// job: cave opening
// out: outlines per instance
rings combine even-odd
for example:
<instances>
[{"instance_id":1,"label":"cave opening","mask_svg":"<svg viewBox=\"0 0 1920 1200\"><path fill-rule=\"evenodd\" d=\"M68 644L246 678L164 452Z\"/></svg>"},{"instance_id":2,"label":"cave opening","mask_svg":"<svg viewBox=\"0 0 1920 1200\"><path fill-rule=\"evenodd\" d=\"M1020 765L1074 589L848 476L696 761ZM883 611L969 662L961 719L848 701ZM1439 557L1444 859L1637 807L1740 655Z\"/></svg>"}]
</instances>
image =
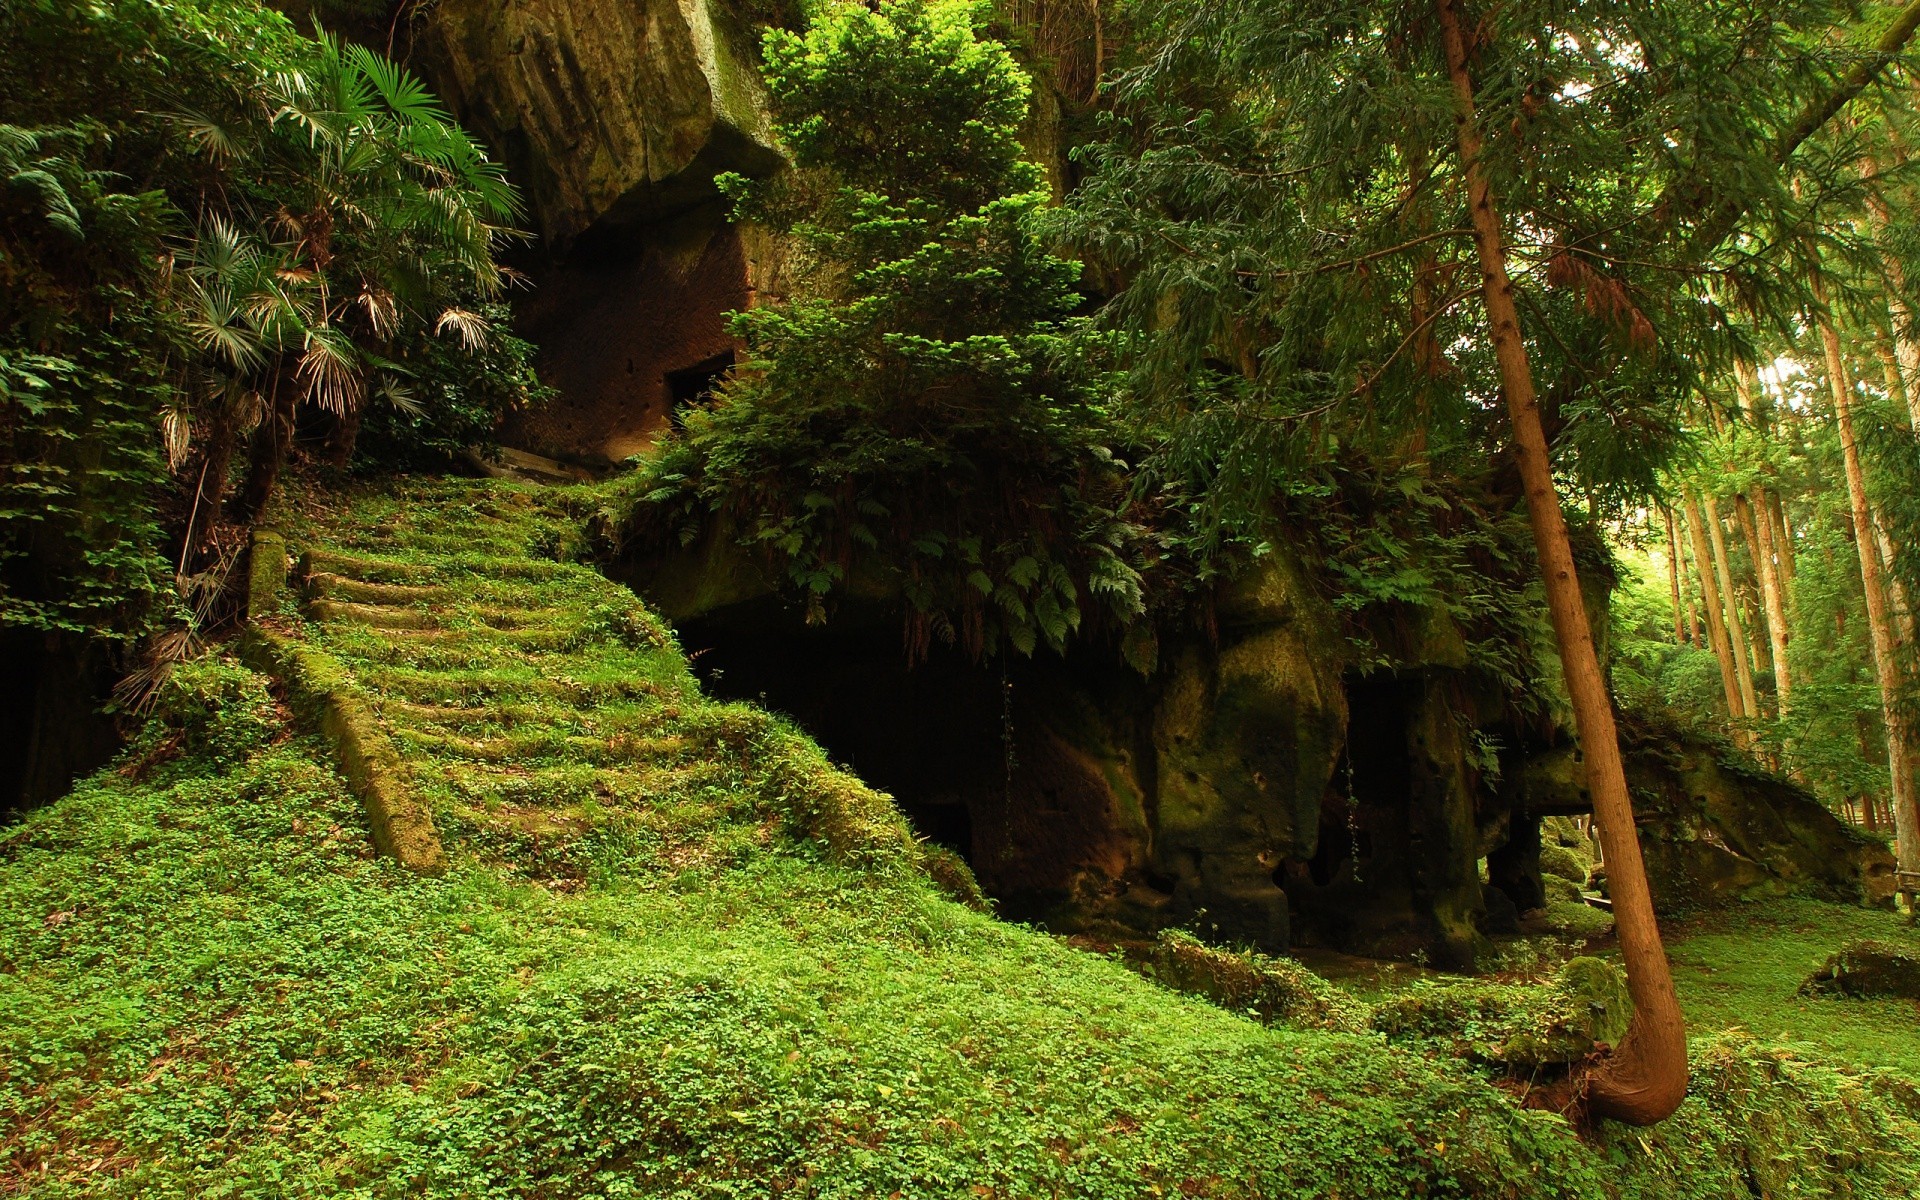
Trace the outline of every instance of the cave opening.
<instances>
[{"instance_id":1,"label":"cave opening","mask_svg":"<svg viewBox=\"0 0 1920 1200\"><path fill-rule=\"evenodd\" d=\"M1151 757L1129 715L1145 691L1094 657L1066 658L1050 654L976 661L957 648L936 644L925 658L909 665L897 607L846 602L826 625L807 625L795 609L771 597L736 604L678 624L680 639L710 695L759 703L792 719L836 760L893 799L919 836L959 853L1005 918L1066 925L1083 906L1120 896L1149 907L1166 900L1141 873L1148 812L1117 797L1143 791L1130 774Z\"/></svg>"},{"instance_id":2,"label":"cave opening","mask_svg":"<svg viewBox=\"0 0 1920 1200\"><path fill-rule=\"evenodd\" d=\"M1349 715L1345 745L1337 758L1320 809L1315 853L1303 864L1283 864L1274 879L1285 888L1296 916L1295 929L1300 944L1346 947L1357 943L1364 926L1379 922L1383 911L1400 912L1409 898L1405 875L1409 836L1409 807L1417 779L1408 740L1418 683L1392 674L1349 672L1343 680Z\"/></svg>"},{"instance_id":3,"label":"cave opening","mask_svg":"<svg viewBox=\"0 0 1920 1200\"><path fill-rule=\"evenodd\" d=\"M686 410L710 401L715 391L731 373L737 363L734 350L728 349L687 367L667 372L665 378L669 399L669 419L676 429L683 426Z\"/></svg>"},{"instance_id":4,"label":"cave opening","mask_svg":"<svg viewBox=\"0 0 1920 1200\"><path fill-rule=\"evenodd\" d=\"M1010 681L997 666L978 665L954 649L937 646L925 661L909 667L896 629L881 624L883 618L840 615L828 626L805 626L788 608L773 601L757 601L680 623L679 635L707 692L722 698L757 702L792 719L833 757L871 785L891 794L918 834L977 864L995 849L993 823L979 817L1001 807L1018 762L1008 743Z\"/></svg>"}]
</instances>

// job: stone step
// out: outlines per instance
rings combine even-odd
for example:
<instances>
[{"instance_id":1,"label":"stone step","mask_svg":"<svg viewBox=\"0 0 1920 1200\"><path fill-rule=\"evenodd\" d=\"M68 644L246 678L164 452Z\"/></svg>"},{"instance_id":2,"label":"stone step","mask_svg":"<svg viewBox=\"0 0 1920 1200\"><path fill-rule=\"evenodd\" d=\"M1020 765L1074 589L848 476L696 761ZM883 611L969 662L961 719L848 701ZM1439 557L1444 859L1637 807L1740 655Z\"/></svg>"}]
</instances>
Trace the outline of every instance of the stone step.
<instances>
[{"instance_id":1,"label":"stone step","mask_svg":"<svg viewBox=\"0 0 1920 1200\"><path fill-rule=\"evenodd\" d=\"M304 582L305 594L312 600L330 599L359 604L394 605L429 604L447 600L452 594L445 586L433 585L376 583L322 571L308 575Z\"/></svg>"},{"instance_id":2,"label":"stone step","mask_svg":"<svg viewBox=\"0 0 1920 1200\"><path fill-rule=\"evenodd\" d=\"M340 600L321 599L310 602L308 612L313 619L324 622L346 623L399 632L414 632L435 630L439 627L433 614L418 609L376 604L357 603Z\"/></svg>"}]
</instances>

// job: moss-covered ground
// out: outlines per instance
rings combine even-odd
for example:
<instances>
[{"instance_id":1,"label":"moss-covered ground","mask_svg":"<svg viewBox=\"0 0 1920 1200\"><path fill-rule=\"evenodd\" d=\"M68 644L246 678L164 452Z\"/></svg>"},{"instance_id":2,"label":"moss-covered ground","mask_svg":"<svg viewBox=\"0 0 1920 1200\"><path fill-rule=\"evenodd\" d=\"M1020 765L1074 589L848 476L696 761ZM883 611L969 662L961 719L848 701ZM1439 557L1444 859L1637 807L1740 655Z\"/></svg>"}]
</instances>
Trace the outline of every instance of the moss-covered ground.
<instances>
[{"instance_id":1,"label":"moss-covered ground","mask_svg":"<svg viewBox=\"0 0 1920 1200\"><path fill-rule=\"evenodd\" d=\"M1737 906L1676 924L1668 934L1678 990L1691 1022L1699 1029L1744 1028L1754 1036L1837 1061L1888 1068L1920 1085L1920 1003L1896 999L1864 999L1800 994L1800 986L1840 947L1855 940L1873 940L1920 950L1920 930L1897 913L1786 899Z\"/></svg>"},{"instance_id":2,"label":"moss-covered ground","mask_svg":"<svg viewBox=\"0 0 1920 1200\"><path fill-rule=\"evenodd\" d=\"M1678 1118L1648 1132L1604 1128L1584 1139L1554 1114L1524 1111L1478 1066L1361 1034L1267 1025L1155 986L1114 962L967 909L934 885L891 805L829 765L805 738L762 713L701 698L669 636L623 592L565 558L582 497L490 484L425 481L305 499L284 520L293 542L355 560L359 582L430 590L359 595L417 612L401 629L280 614L287 634L335 658L405 755L412 785L430 804L451 865L442 877L419 876L370 851L364 816L319 742L295 729L260 677L224 658L181 671L128 757L0 837L0 1191L35 1196L622 1197L626 1196L1313 1197L1898 1196L1916 1194L1920 1103L1910 1077L1831 1064L1738 1038L1701 1041L1696 1093Z\"/></svg>"}]
</instances>

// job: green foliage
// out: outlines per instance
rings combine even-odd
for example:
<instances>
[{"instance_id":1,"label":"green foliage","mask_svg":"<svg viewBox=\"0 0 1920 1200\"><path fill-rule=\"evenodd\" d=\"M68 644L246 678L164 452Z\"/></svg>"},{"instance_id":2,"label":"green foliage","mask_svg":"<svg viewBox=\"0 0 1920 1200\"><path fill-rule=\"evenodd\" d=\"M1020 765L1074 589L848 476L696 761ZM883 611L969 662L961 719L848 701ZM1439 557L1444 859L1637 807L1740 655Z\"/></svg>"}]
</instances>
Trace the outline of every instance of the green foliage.
<instances>
[{"instance_id":1,"label":"green foliage","mask_svg":"<svg viewBox=\"0 0 1920 1200\"><path fill-rule=\"evenodd\" d=\"M496 289L492 256L517 201L497 168L410 74L364 49L295 34L283 17L241 0L114 0L98 4L18 0L0 18L0 245L0 623L113 637L136 636L169 613L170 574L218 566L221 549L207 531L220 522L235 453L253 433L254 478L235 515L248 517L270 488L300 403L311 402L351 428L370 385L397 396L407 348L432 359L433 391L462 408L431 433L441 438L525 384L525 347L487 351L488 323L471 309ZM458 341L466 357L429 352L432 336ZM505 384L480 378L503 364L513 375Z\"/></svg>"},{"instance_id":2,"label":"green foliage","mask_svg":"<svg viewBox=\"0 0 1920 1200\"><path fill-rule=\"evenodd\" d=\"M1620 1041L1634 1009L1618 967L1598 958L1578 957L1567 962L1549 984L1506 984L1475 981L1419 982L1375 1006L1372 1025L1391 1041L1438 1046L1446 1052L1523 1071L1580 1061L1600 1047Z\"/></svg>"},{"instance_id":3,"label":"green foliage","mask_svg":"<svg viewBox=\"0 0 1920 1200\"><path fill-rule=\"evenodd\" d=\"M152 753L181 753L211 767L235 767L279 731L280 719L263 677L222 657L209 655L174 665L148 699L149 718L142 731L142 743L128 752L134 762Z\"/></svg>"},{"instance_id":4,"label":"green foliage","mask_svg":"<svg viewBox=\"0 0 1920 1200\"><path fill-rule=\"evenodd\" d=\"M470 449L495 450L502 424L507 415L546 404L555 393L539 380L533 366L535 346L509 333L511 314L505 305L492 301L474 312L489 330L481 344L470 347L455 340L417 330L394 347L379 386L370 397L356 449L364 463L375 468L398 466L435 467Z\"/></svg>"},{"instance_id":5,"label":"green foliage","mask_svg":"<svg viewBox=\"0 0 1920 1200\"><path fill-rule=\"evenodd\" d=\"M763 712L703 699L658 621L585 568L525 553L593 496L485 483L414 481L301 502L289 532L389 586L453 587L418 606L442 623L430 631L292 624L377 696L395 736L420 738L409 760L455 850L444 878L415 877L370 852L361 811L316 744L280 728L258 677L217 658L184 665L164 693L155 739L189 727L219 731L138 775L109 769L11 831L0 852L0 1125L6 1173L34 1197L568 1197L697 1194L1142 1196L1563 1197L1749 1197L1741 1162L1807 1196L1898 1195L1912 1183L1910 1158L1878 1151L1911 1143L1920 1102L1894 1080L1752 1043L1706 1048L1693 1097L1672 1123L1584 1142L1554 1114L1525 1111L1456 1055L1451 1034L1388 1045L1378 1035L1331 1031L1365 1006L1290 964L1205 950L1210 963L1256 967L1293 1024L1266 1026L1148 984L1115 963L954 904L913 867L910 840L876 841L866 859L828 856L797 814L841 809L852 780ZM1551 1011L1594 987L1511 988L1517 1012ZM1795 918L1893 923L1891 915L1803 904ZM1849 1000L1910 1048L1910 1017ZM1688 970L1683 941L1681 983L1694 1007L1719 976ZM1749 961L1796 942L1770 933Z\"/></svg>"},{"instance_id":6,"label":"green foliage","mask_svg":"<svg viewBox=\"0 0 1920 1200\"><path fill-rule=\"evenodd\" d=\"M1110 447L1115 436L1066 340L1078 266L1048 254L1026 227L1045 195L1017 140L1030 84L1002 45L977 36L972 5L904 0L879 6L823 7L804 35L770 30L764 47L776 126L798 169L767 184L722 180L740 212L791 236L812 265L798 299L735 316L750 356L711 410L687 414L685 432L650 467L633 521L644 536L690 538L716 520L779 563L815 621L864 574L898 591L907 600L909 653L923 655L934 641L957 642L974 654L1064 647L1091 611L1125 623L1143 611L1139 531L1127 520L1126 478Z\"/></svg>"}]
</instances>

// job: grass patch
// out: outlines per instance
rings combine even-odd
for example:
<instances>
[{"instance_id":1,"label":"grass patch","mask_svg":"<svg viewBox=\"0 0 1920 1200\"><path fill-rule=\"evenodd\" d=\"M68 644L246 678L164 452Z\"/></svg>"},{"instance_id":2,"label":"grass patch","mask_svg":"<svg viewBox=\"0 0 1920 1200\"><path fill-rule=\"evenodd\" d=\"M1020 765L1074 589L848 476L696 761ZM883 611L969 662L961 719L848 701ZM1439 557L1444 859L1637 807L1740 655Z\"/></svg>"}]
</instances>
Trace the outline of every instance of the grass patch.
<instances>
[{"instance_id":1,"label":"grass patch","mask_svg":"<svg viewBox=\"0 0 1920 1200\"><path fill-rule=\"evenodd\" d=\"M1681 1002L1692 1026L1700 1031L1740 1027L1757 1036L1840 1062L1888 1068L1920 1084L1920 1005L1908 1000L1800 995L1799 988L1836 951L1850 941L1871 939L1920 953L1920 931L1895 913L1802 900L1781 899L1747 904L1685 922L1669 932L1669 945Z\"/></svg>"}]
</instances>

